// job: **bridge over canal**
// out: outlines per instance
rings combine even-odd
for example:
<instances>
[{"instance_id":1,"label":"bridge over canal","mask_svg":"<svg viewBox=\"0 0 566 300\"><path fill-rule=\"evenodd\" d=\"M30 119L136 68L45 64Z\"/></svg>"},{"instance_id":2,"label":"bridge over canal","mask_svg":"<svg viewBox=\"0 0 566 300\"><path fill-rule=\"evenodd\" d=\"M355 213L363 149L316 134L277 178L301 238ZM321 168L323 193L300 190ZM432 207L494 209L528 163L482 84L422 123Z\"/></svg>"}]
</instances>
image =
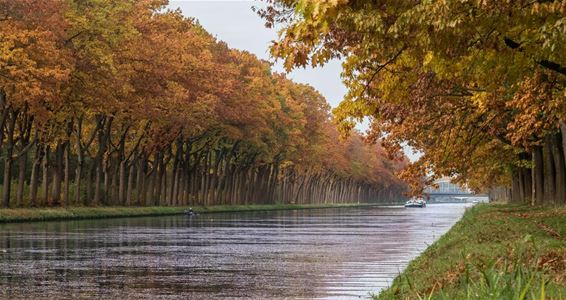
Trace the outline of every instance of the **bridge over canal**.
<instances>
[{"instance_id":1,"label":"bridge over canal","mask_svg":"<svg viewBox=\"0 0 566 300\"><path fill-rule=\"evenodd\" d=\"M450 177L444 177L435 181L439 188L427 187L424 192L428 197L430 202L462 202L483 201L487 201L487 195L480 194L476 194L466 187L462 187L456 184L450 182Z\"/></svg>"}]
</instances>

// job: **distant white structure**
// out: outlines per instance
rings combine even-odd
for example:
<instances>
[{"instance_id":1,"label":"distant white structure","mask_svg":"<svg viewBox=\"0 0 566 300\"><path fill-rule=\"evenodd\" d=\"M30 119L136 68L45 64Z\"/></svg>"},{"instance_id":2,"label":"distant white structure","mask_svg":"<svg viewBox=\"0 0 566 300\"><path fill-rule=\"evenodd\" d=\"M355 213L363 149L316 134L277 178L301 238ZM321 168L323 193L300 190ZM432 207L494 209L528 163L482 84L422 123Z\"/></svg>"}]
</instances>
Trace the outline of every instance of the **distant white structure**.
<instances>
[{"instance_id":1,"label":"distant white structure","mask_svg":"<svg viewBox=\"0 0 566 300\"><path fill-rule=\"evenodd\" d=\"M466 187L464 188L450 182L452 180L448 177L443 177L433 182L438 185L438 189L431 187L427 187L424 192L431 195L469 195L474 193Z\"/></svg>"},{"instance_id":2,"label":"distant white structure","mask_svg":"<svg viewBox=\"0 0 566 300\"><path fill-rule=\"evenodd\" d=\"M427 187L424 191L425 195L426 194L430 201L435 202L475 202L473 203L482 202L488 202L488 197L484 195L477 195L472 192L469 188L465 187L461 187L458 185L450 182L451 178L447 177L443 177L435 181L439 188Z\"/></svg>"}]
</instances>

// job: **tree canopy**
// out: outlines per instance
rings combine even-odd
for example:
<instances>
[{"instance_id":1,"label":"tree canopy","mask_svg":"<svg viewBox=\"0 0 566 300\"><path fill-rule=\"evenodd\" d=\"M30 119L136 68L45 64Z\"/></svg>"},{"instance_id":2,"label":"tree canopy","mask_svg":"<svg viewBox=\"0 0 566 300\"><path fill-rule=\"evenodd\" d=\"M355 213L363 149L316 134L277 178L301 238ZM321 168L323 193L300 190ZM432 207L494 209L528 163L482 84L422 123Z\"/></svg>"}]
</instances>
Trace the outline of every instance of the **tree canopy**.
<instances>
[{"instance_id":1,"label":"tree canopy","mask_svg":"<svg viewBox=\"0 0 566 300\"><path fill-rule=\"evenodd\" d=\"M368 116L372 122L367 138L380 141L390 150L397 151L403 142L424 153L420 160L408 168L404 174L418 194L422 186L420 177L431 174L451 176L477 190L483 190L496 185L511 185L511 179L525 169L532 170L536 176L525 175L517 177L524 187L526 180L541 181L544 176L548 185L547 196L555 201L566 201L563 192L555 194L564 184L564 131L560 137L560 126L565 119L566 45L566 1L487 1L481 0L407 1L346 1L276 0L270 1L270 8L260 11L269 26L282 26L280 38L272 47L272 54L284 59L287 69L308 65L320 65L333 58L343 58L343 79L350 91L335 112L343 132L350 130L356 121ZM527 201L531 192L522 191L522 198Z\"/></svg>"},{"instance_id":2,"label":"tree canopy","mask_svg":"<svg viewBox=\"0 0 566 300\"><path fill-rule=\"evenodd\" d=\"M156 205L254 203L271 202L384 201L400 195L405 185L393 176L406 162L386 159L382 147L364 145L357 134L343 142L338 142L338 130L333 123L329 105L321 94L308 85L294 83L283 75L272 72L270 64L247 52L232 49L206 32L195 19L184 17L180 11L167 9L165 0L88 1L68 0L22 1L0 0L0 110L0 148L3 155L3 206L42 205ZM15 198L10 187L15 179L18 183Z\"/></svg>"}]
</instances>

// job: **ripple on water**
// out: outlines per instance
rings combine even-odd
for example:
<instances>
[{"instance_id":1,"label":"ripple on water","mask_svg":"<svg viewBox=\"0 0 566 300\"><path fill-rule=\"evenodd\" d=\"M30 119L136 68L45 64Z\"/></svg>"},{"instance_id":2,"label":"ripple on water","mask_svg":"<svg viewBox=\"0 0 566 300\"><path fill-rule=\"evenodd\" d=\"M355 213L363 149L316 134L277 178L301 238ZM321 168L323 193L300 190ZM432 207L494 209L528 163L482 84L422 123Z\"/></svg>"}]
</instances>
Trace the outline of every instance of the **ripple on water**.
<instances>
[{"instance_id":1,"label":"ripple on water","mask_svg":"<svg viewBox=\"0 0 566 300\"><path fill-rule=\"evenodd\" d=\"M202 215L195 219L181 216L0 225L0 298L91 298L170 299L181 297L195 299L226 298L252 298L339 299L365 298L387 286L408 263L437 238L447 231L461 216L465 205L430 205L425 209L379 208L359 208Z\"/></svg>"}]
</instances>

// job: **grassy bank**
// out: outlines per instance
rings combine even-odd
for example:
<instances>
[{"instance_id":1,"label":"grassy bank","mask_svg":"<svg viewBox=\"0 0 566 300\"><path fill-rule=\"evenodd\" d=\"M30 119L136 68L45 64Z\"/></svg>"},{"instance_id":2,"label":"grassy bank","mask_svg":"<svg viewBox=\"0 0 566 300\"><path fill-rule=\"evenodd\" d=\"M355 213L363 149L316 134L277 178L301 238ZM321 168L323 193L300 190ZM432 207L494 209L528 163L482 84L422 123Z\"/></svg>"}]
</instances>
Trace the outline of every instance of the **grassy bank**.
<instances>
[{"instance_id":1,"label":"grassy bank","mask_svg":"<svg viewBox=\"0 0 566 300\"><path fill-rule=\"evenodd\" d=\"M395 279L391 287L373 298L380 299L566 299L566 208L536 208L521 206L482 204L468 210L462 219L447 233L431 246L420 256L409 264L406 270Z\"/></svg>"},{"instance_id":2,"label":"grassy bank","mask_svg":"<svg viewBox=\"0 0 566 300\"><path fill-rule=\"evenodd\" d=\"M43 221L58 220L92 219L103 218L126 217L153 216L182 214L187 207L169 207L160 206L156 207L77 207L55 208L30 208L0 209L0 223L15 222ZM322 204L310 205L288 204L274 204L272 205L223 205L203 207L204 206L192 206L193 210L198 213L211 213L232 212L255 211L290 210L301 209L333 208L367 206L376 204Z\"/></svg>"}]
</instances>

